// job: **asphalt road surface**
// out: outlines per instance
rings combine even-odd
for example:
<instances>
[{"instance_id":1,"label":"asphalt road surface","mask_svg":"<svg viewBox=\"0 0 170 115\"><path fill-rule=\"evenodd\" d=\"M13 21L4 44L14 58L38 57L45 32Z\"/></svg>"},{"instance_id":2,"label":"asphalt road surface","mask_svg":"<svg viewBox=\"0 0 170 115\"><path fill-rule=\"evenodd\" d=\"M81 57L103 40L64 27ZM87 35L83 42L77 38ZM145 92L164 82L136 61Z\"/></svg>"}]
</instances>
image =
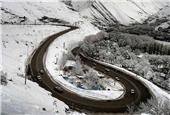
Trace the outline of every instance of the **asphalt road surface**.
<instances>
[{"instance_id":1,"label":"asphalt road surface","mask_svg":"<svg viewBox=\"0 0 170 115\"><path fill-rule=\"evenodd\" d=\"M75 53L76 51L78 56L79 54L81 58L84 63L93 68L103 73L120 82L125 88L125 93L123 97L115 100L95 100L88 98L87 98L80 96L74 92L72 92L67 89L66 89L54 80L44 65L44 63L46 52L50 44L58 37L63 35L71 31L78 29L77 27L71 26L70 27L70 28L50 36L43 41L42 41L40 46L36 49L30 57L28 63L27 69L27 73L31 75L32 79L36 82L42 87L51 92L53 96L59 99L69 105L69 107L74 109L77 110L83 111L104 112L114 112L119 113L126 112L127 110L127 105L138 104L141 102L143 102L152 97L152 93L150 91L142 82L135 78L121 71L116 70L109 66L107 66L88 57L87 57L80 53L78 53L79 49L75 48L74 51Z\"/></svg>"}]
</instances>

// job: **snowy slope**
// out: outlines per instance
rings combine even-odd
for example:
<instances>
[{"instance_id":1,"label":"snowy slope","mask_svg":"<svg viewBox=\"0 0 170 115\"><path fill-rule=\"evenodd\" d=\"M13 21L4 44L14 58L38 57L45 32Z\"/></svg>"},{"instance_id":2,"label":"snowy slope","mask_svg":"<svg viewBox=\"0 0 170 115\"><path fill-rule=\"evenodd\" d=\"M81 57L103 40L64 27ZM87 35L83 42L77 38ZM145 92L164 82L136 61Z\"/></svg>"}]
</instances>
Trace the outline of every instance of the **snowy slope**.
<instances>
[{"instance_id":1,"label":"snowy slope","mask_svg":"<svg viewBox=\"0 0 170 115\"><path fill-rule=\"evenodd\" d=\"M38 45L44 38L50 34L53 34L57 32L61 31L65 29L65 27L46 26L41 26L23 25L2 25L2 51L3 61L2 63L3 67L3 71L8 73L9 76L17 75L24 76L25 64L28 57L35 48L39 46Z\"/></svg>"},{"instance_id":2,"label":"snowy slope","mask_svg":"<svg viewBox=\"0 0 170 115\"><path fill-rule=\"evenodd\" d=\"M65 114L65 108L68 108L68 106L62 102L56 99L52 98L50 93L39 87L37 84L30 81L27 81L27 85L24 85L24 77L23 79L24 73L25 63L29 54L37 47L38 43L43 40L46 36L65 29L64 27L45 26L15 25L1 25L2 29L2 35L1 33L2 41L2 53L1 51L3 61L2 62L3 72L7 72L7 79L9 80L7 86L2 86L1 92L2 102L1 100L2 106L2 112L5 113L11 114L12 113L18 114L31 113L51 114L55 114L55 110L60 112L58 113ZM53 104L55 100L57 104L58 102L58 107L54 107L57 105ZM42 108L46 108L47 111L43 111ZM28 44L28 46L25 45Z\"/></svg>"},{"instance_id":3,"label":"snowy slope","mask_svg":"<svg viewBox=\"0 0 170 115\"><path fill-rule=\"evenodd\" d=\"M27 85L24 85L25 65L28 57L32 52L33 50L37 48L40 42L45 38L50 35L61 31L67 29L67 27L58 26L42 25L16 25L9 24L5 25L1 25L2 30L0 35L1 39L0 45L1 49L0 53L2 54L0 60L2 60L1 66L2 71L7 74L7 78L8 82L7 86L2 86L1 90L0 90L2 98L0 101L2 104L2 113L15 114L55 114L64 115L69 113L64 109L69 107L62 102L56 99L52 98L50 93L39 87L37 84L27 80ZM83 20L78 13L68 9L65 4L59 1L51 2L47 3L47 2L43 3L37 2L7 2L3 0L1 8L5 9L6 11L1 9L2 15L1 20L9 22L21 21L24 16L28 19L24 24L28 24L33 23L43 16L47 16L52 17L59 19L64 20L72 24L76 22L83 21ZM90 23L86 22L84 26L89 25L94 28ZM81 114L76 112L71 112L71 114L76 114L74 113ZM57 104L57 107L54 102L54 100ZM83 29L82 34L84 35ZM85 34L90 34L89 32ZM97 29L93 29L97 31ZM45 108L45 110L42 109Z\"/></svg>"},{"instance_id":4,"label":"snowy slope","mask_svg":"<svg viewBox=\"0 0 170 115\"><path fill-rule=\"evenodd\" d=\"M134 22L141 22L148 18L149 16L157 14L158 15L163 17L164 13L158 13L162 8L167 7L166 12L170 14L169 10L170 2L169 0L117 0L94 0L96 2L91 2L92 0L82 0L83 1L77 0L72 0L72 2L73 8L80 12L76 12L68 9L66 5L60 0L49 0L49 2L43 2L46 0L36 0L39 1L44 1L42 2L30 2L31 0L25 0L29 2L16 2L17 1L22 1L20 0L6 0L10 2L6 2L5 4L5 0L0 0L4 2L2 2L2 7L1 11L3 16L1 22L10 22L12 18L13 22L21 21L24 16L27 18L26 23L39 23L38 19L40 19L44 16L50 17L66 21L67 22L73 23L75 22L82 21L81 16L86 18L93 19L92 14L98 17L102 18L101 13L93 7L92 8L92 4L102 11L106 14L108 14L109 13L104 10L105 7L114 18L116 20L123 24L128 24ZM101 6L103 5L104 7Z\"/></svg>"},{"instance_id":5,"label":"snowy slope","mask_svg":"<svg viewBox=\"0 0 170 115\"><path fill-rule=\"evenodd\" d=\"M128 24L132 22L142 22L143 20L149 18L147 17L155 14L160 10L166 6L170 6L170 1L168 0L120 0L93 0L96 2L92 2L89 0L83 0L83 2L81 2L77 0L72 0L73 7L80 12L82 16L86 16L92 18L92 14L96 16L101 17L101 13L98 12L95 8L90 5L93 4L99 9L103 11L104 8L100 6L102 6L102 5L111 13L113 17L121 23L124 24ZM106 11L105 14L107 13ZM160 13L159 15L161 15Z\"/></svg>"},{"instance_id":6,"label":"snowy slope","mask_svg":"<svg viewBox=\"0 0 170 115\"><path fill-rule=\"evenodd\" d=\"M23 75L24 76L25 63L28 57L31 53L38 45L43 39L50 35L63 30L67 28L63 27L59 27L44 25L34 26L36 25L1 25L2 29L0 34L1 38L0 47L0 53L2 54L0 58L0 71L3 66L3 71L7 73L7 79L13 81L8 81L7 86L2 86L1 90L0 90L2 98L2 110L4 113L29 114L33 113L46 114L57 114L62 115L67 114L64 109L69 107L62 102L58 100L51 97L50 93L41 88L35 83L28 81L26 86L24 83ZM77 41L81 41L86 35L97 33L99 30L92 25L88 22L83 19L82 16L87 16L91 17L90 12L90 5L85 2L80 4L79 2L74 3L74 7L81 12L76 12L68 9L66 5L58 0L47 0L50 2L46 2L46 0L41 0L42 2L38 2L39 0L26 0L27 2L20 0L1 0L1 8L2 16L0 16L1 22L20 22L26 18L25 24L31 24L38 23L38 19L43 18L41 17L46 16L58 19L63 20L72 24L77 24L81 26L80 30L76 30L76 32L72 32L60 38L62 47L63 40L68 39L66 45L67 46L77 43ZM126 0L122 0L122 2L116 0L111 2L101 1L109 10L114 16L118 20L122 23L126 24L134 21L134 19L140 22L143 19L150 15L155 13L167 3L161 2L160 4L159 1L165 1L163 0L155 0L159 2L154 2L154 0L148 0L148 2L140 0L136 3L143 8L142 10L132 2L136 0L130 1ZM47 62L50 62L47 69L54 70L55 67L56 69L56 65L52 64L55 58L54 57L60 49L55 51L54 48L57 43L58 42L54 42L49 49L48 55ZM54 101L58 102L56 107ZM46 111L43 111L42 108L46 108ZM100 15L96 12L95 10L96 15ZM63 58L59 56L60 60ZM57 110L60 113L56 113ZM146 14L143 10L147 12ZM142 12L142 14L137 12ZM149 5L149 3L153 5Z\"/></svg>"},{"instance_id":7,"label":"snowy slope","mask_svg":"<svg viewBox=\"0 0 170 115\"><path fill-rule=\"evenodd\" d=\"M8 82L8 85L6 86L2 86L2 92L1 96L2 100L2 113L7 114L12 114L10 113L17 114L39 114L44 115L51 114L62 114L62 115L66 114L64 109L69 107L62 102L52 97L50 92L48 92L38 86L37 84L30 81L28 81L27 85L24 85L24 79L22 78L15 78L17 77L13 78L13 82ZM45 108L45 110L42 109Z\"/></svg>"},{"instance_id":8,"label":"snowy slope","mask_svg":"<svg viewBox=\"0 0 170 115\"><path fill-rule=\"evenodd\" d=\"M56 2L7 2L3 1L2 3L1 10L2 14L2 18L1 22L14 22L14 21L16 22L20 20L21 20L21 18L25 16L26 18L26 23L38 23L38 19L40 19L44 16L51 17L49 18L54 18L66 21L72 23L82 20L78 14L78 12L74 12L74 11L68 9L66 5L58 0L54 1Z\"/></svg>"}]
</instances>

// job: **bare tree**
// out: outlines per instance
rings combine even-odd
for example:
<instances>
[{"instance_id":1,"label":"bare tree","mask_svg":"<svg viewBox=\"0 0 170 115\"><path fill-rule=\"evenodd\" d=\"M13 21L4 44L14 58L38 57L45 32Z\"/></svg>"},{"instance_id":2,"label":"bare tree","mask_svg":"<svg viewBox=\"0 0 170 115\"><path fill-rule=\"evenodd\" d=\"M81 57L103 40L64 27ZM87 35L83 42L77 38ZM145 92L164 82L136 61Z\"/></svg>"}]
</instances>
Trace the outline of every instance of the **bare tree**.
<instances>
[{"instance_id":1,"label":"bare tree","mask_svg":"<svg viewBox=\"0 0 170 115\"><path fill-rule=\"evenodd\" d=\"M84 80L87 86L91 89L99 89L100 87L100 85L98 81L99 81L99 78L96 72L92 69L90 69L85 75Z\"/></svg>"},{"instance_id":2,"label":"bare tree","mask_svg":"<svg viewBox=\"0 0 170 115\"><path fill-rule=\"evenodd\" d=\"M135 111L135 105L136 104L132 103L128 105L127 106L127 111L128 111L130 115L133 115Z\"/></svg>"}]
</instances>

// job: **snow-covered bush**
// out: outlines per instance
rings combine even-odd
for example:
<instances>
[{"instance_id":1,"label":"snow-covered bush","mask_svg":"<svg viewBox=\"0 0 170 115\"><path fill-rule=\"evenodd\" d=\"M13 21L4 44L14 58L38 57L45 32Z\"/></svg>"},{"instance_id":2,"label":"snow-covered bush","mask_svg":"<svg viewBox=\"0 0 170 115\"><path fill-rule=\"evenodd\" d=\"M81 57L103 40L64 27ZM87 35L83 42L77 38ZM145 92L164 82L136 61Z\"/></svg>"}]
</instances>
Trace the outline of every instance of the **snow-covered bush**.
<instances>
[{"instance_id":1,"label":"snow-covered bush","mask_svg":"<svg viewBox=\"0 0 170 115\"><path fill-rule=\"evenodd\" d=\"M163 45L156 45L160 47L156 47L156 46L155 42L153 45L154 40L148 37L143 36L138 38L137 37L137 36L128 35L127 37L122 35L121 33L111 33L109 39L102 39L102 40L91 43L84 42L80 47L83 53L86 55L98 60L112 64L117 64L124 68L125 68L151 81L155 84L162 88L167 90L168 91L170 90L169 85L170 81L169 83L170 63L170 56L164 55L160 55L163 51ZM138 49L138 53L135 52L137 51L133 49ZM147 53L156 53L151 55ZM159 55L155 55L155 54L159 54ZM141 54L142 56L138 55Z\"/></svg>"},{"instance_id":2,"label":"snow-covered bush","mask_svg":"<svg viewBox=\"0 0 170 115\"><path fill-rule=\"evenodd\" d=\"M135 107L135 104L131 103L133 104L127 105L127 111L129 114L130 115L134 115L136 105Z\"/></svg>"},{"instance_id":3,"label":"snow-covered bush","mask_svg":"<svg viewBox=\"0 0 170 115\"><path fill-rule=\"evenodd\" d=\"M70 0L63 0L61 1L67 5L72 7L72 1Z\"/></svg>"},{"instance_id":4,"label":"snow-covered bush","mask_svg":"<svg viewBox=\"0 0 170 115\"><path fill-rule=\"evenodd\" d=\"M73 75L83 75L84 74L81 62L80 63L80 59L77 55L75 59L76 59L76 65L75 69L74 67L72 71Z\"/></svg>"},{"instance_id":5,"label":"snow-covered bush","mask_svg":"<svg viewBox=\"0 0 170 115\"><path fill-rule=\"evenodd\" d=\"M95 90L93 89L98 90L103 89L102 85L99 83L99 78L97 74L94 70L90 69L88 69L90 70L86 73L84 78L83 79L84 82L89 89L92 89Z\"/></svg>"},{"instance_id":6,"label":"snow-covered bush","mask_svg":"<svg viewBox=\"0 0 170 115\"><path fill-rule=\"evenodd\" d=\"M159 101L153 99L153 98L149 100L148 99L147 103L141 103L139 107L139 111L144 111L146 113L153 115L170 115L170 107L169 102L170 104L169 100L165 101Z\"/></svg>"},{"instance_id":7,"label":"snow-covered bush","mask_svg":"<svg viewBox=\"0 0 170 115\"><path fill-rule=\"evenodd\" d=\"M7 79L7 73L6 73L2 71L0 72L1 78L1 84L5 86L6 86L8 82Z\"/></svg>"}]
</instances>

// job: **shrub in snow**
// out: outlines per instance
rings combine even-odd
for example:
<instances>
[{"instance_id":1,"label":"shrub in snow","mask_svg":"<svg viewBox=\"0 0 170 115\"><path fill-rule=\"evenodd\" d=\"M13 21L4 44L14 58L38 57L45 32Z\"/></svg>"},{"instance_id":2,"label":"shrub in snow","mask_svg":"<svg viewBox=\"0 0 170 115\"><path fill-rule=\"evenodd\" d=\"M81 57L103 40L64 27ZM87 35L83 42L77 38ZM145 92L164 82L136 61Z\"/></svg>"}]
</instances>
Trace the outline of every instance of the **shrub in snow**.
<instances>
[{"instance_id":1,"label":"shrub in snow","mask_svg":"<svg viewBox=\"0 0 170 115\"><path fill-rule=\"evenodd\" d=\"M84 71L83 73L83 69L82 66L80 62L80 59L77 55L76 58L76 67L73 69L72 73L75 75L83 75Z\"/></svg>"},{"instance_id":2,"label":"shrub in snow","mask_svg":"<svg viewBox=\"0 0 170 115\"><path fill-rule=\"evenodd\" d=\"M97 74L94 70L90 69L85 75L84 80L83 78L84 82L89 89L93 89L97 90L104 89L99 82L99 78Z\"/></svg>"},{"instance_id":3,"label":"shrub in snow","mask_svg":"<svg viewBox=\"0 0 170 115\"><path fill-rule=\"evenodd\" d=\"M75 60L75 59L74 55L70 52L68 52L67 55L67 60Z\"/></svg>"},{"instance_id":4,"label":"shrub in snow","mask_svg":"<svg viewBox=\"0 0 170 115\"><path fill-rule=\"evenodd\" d=\"M8 82L7 81L7 73L5 73L2 71L0 72L1 76L1 84L5 86L6 86Z\"/></svg>"},{"instance_id":5,"label":"shrub in snow","mask_svg":"<svg viewBox=\"0 0 170 115\"><path fill-rule=\"evenodd\" d=\"M82 52L86 55L97 60L98 60L112 64L117 64L122 66L122 67L127 69L151 81L158 86L168 91L170 90L169 85L168 77L170 72L169 67L170 69L170 56L164 55L151 55L146 53L144 54L142 53L147 52L153 54L160 54L161 51L162 53L162 49L163 45L157 44L152 38L143 36L136 36L128 34L116 33L111 32L108 39L102 39L98 41L98 40L94 42L84 42L80 47ZM140 57L136 54L138 54L141 53L145 56ZM136 49L138 49L138 52L136 53ZM156 52L151 52L153 51L155 51Z\"/></svg>"},{"instance_id":6,"label":"shrub in snow","mask_svg":"<svg viewBox=\"0 0 170 115\"><path fill-rule=\"evenodd\" d=\"M62 2L69 6L72 6L72 1L70 0L62 0Z\"/></svg>"},{"instance_id":7,"label":"shrub in snow","mask_svg":"<svg viewBox=\"0 0 170 115\"><path fill-rule=\"evenodd\" d=\"M133 114L135 110L135 105L132 103L133 104L127 105L127 110L130 115L134 115Z\"/></svg>"},{"instance_id":8,"label":"shrub in snow","mask_svg":"<svg viewBox=\"0 0 170 115\"><path fill-rule=\"evenodd\" d=\"M63 68L67 60L67 53L63 52L62 57L62 59L60 63L60 69L64 69Z\"/></svg>"}]
</instances>

